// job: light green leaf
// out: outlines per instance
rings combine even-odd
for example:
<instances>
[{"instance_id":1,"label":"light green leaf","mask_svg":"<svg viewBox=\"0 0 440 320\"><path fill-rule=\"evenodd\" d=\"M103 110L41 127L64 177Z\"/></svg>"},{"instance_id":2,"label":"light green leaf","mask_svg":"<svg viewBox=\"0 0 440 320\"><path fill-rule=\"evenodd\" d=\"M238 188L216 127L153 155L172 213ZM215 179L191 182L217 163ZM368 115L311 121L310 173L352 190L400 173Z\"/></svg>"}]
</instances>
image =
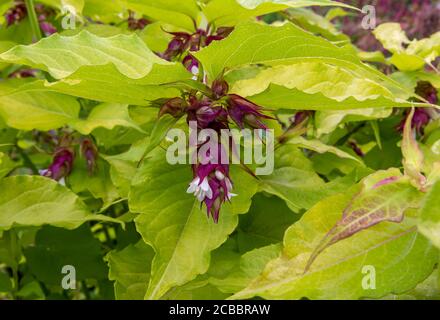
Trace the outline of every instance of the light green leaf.
<instances>
[{"instance_id":1,"label":"light green leaf","mask_svg":"<svg viewBox=\"0 0 440 320\"><path fill-rule=\"evenodd\" d=\"M41 82L29 83L29 87L27 82L11 80L2 82L0 85L2 92L0 95L0 115L9 126L17 129L26 130L38 129L41 130L48 130L58 128L68 123L77 119L80 107L77 101L72 97L46 90L42 87ZM40 88L35 89L30 86L35 86Z\"/></svg>"},{"instance_id":2,"label":"light green leaf","mask_svg":"<svg viewBox=\"0 0 440 320\"><path fill-rule=\"evenodd\" d=\"M422 208L420 210L420 218L419 222L418 227L421 233L431 240L433 244L440 248L440 181L436 182L427 195Z\"/></svg>"},{"instance_id":3,"label":"light green leaf","mask_svg":"<svg viewBox=\"0 0 440 320\"><path fill-rule=\"evenodd\" d=\"M309 109L313 107L323 110L327 105L336 106L340 103L339 109L347 109L347 104L355 102L357 108L374 105L378 107L391 106L410 106L410 104L395 98L391 91L378 82L355 74L346 68L334 66L325 63L313 62L303 62L285 66L277 66L261 71L256 77L235 82L231 90L232 92L245 97L259 95L252 98L260 101L264 99L275 98L279 104L278 108L283 108L291 100L300 109ZM276 93L279 86L283 86L279 90L282 95ZM298 104L304 103L304 107ZM272 108L275 103L271 103Z\"/></svg>"},{"instance_id":4,"label":"light green leaf","mask_svg":"<svg viewBox=\"0 0 440 320\"><path fill-rule=\"evenodd\" d=\"M389 61L402 71L414 71L422 69L426 63L429 63L435 60L440 54L440 32L435 33L429 38L418 40L409 41L405 33L402 29L400 23L384 23L377 27L373 32L376 37L383 45L387 49L393 53L393 55Z\"/></svg>"},{"instance_id":5,"label":"light green leaf","mask_svg":"<svg viewBox=\"0 0 440 320\"><path fill-rule=\"evenodd\" d=\"M210 252L220 246L235 228L238 222L237 216L232 214L230 206L226 203L222 209L219 224L215 224L212 220L207 218L205 208L200 208L200 203L191 195L185 192L192 179L190 167L179 165L174 166L167 164L163 151L159 150L158 154L144 163L134 181L129 197L129 205L132 212L140 213L135 220L137 229L145 241L153 247L156 253L152 263L150 283L145 298L150 299L159 299L173 287L182 285L192 280L199 274L206 272L209 266Z\"/></svg>"},{"instance_id":6,"label":"light green leaf","mask_svg":"<svg viewBox=\"0 0 440 320\"><path fill-rule=\"evenodd\" d=\"M55 34L36 43L28 46L19 45L6 52L0 54L0 61L27 65L48 71L53 77L58 79L65 78L71 75L81 67L86 66L100 66L112 63L120 73L129 78L134 79L140 79L146 77L152 70L155 65L167 66L173 68L174 64L160 58L153 53L137 35L118 35L111 37L99 37L85 30L71 37Z\"/></svg>"},{"instance_id":7,"label":"light green leaf","mask_svg":"<svg viewBox=\"0 0 440 320\"><path fill-rule=\"evenodd\" d=\"M213 22L218 26L232 26L249 19L255 17L274 12L281 11L288 8L296 8L316 5L317 6L336 6L351 7L340 2L325 0L249 0L211 0L203 10L209 22Z\"/></svg>"},{"instance_id":8,"label":"light green leaf","mask_svg":"<svg viewBox=\"0 0 440 320\"><path fill-rule=\"evenodd\" d=\"M379 83L392 92L395 97L406 99L412 94L403 88L397 83L376 70L364 64L359 60L357 51L353 46L349 45L339 47L321 37L316 36L290 23L277 27L254 23L246 23L236 27L229 37L222 41L215 42L195 54L206 70L211 81L225 70L241 68L254 64L262 64L271 66L284 65L307 62L320 62L343 68L351 73L357 78L365 78Z\"/></svg>"},{"instance_id":9,"label":"light green leaf","mask_svg":"<svg viewBox=\"0 0 440 320\"><path fill-rule=\"evenodd\" d=\"M110 130L117 126L131 127L142 132L144 131L130 118L128 110L128 105L118 104L103 103L93 108L87 119L83 120L79 119L69 124L79 132L85 135L90 134L95 128L101 127Z\"/></svg>"},{"instance_id":10,"label":"light green leaf","mask_svg":"<svg viewBox=\"0 0 440 320\"><path fill-rule=\"evenodd\" d=\"M415 209L419 207L423 194L417 190L411 185L406 177L402 177L400 173L397 169L391 169L387 172L383 172L379 171L364 179L362 183L362 189L350 202L344 210L342 218L335 225L325 236L312 254L306 267L307 272L318 256L320 254L329 247L340 241L351 237L360 232L385 221L400 223L404 218L404 212L411 208Z\"/></svg>"},{"instance_id":11,"label":"light green leaf","mask_svg":"<svg viewBox=\"0 0 440 320\"><path fill-rule=\"evenodd\" d=\"M264 92L248 98L248 99L257 104L273 110L293 109L298 110L351 110L355 109L405 107L410 107L419 104L415 103L406 102L402 100L395 101L384 97L379 97L375 99L369 99L362 101L360 101L352 97L347 98L346 100L340 101L329 99L321 93L310 94L294 89L289 89L285 87L271 84L269 88Z\"/></svg>"},{"instance_id":12,"label":"light green leaf","mask_svg":"<svg viewBox=\"0 0 440 320\"><path fill-rule=\"evenodd\" d=\"M373 32L374 36L383 44L384 48L392 52L399 53L404 51L405 49L402 44L409 44L410 42L405 33L402 29L400 23L385 23L378 26Z\"/></svg>"},{"instance_id":13,"label":"light green leaf","mask_svg":"<svg viewBox=\"0 0 440 320\"><path fill-rule=\"evenodd\" d=\"M319 137L325 134L329 134L335 130L338 126L344 123L351 122L386 118L391 115L393 109L389 108L369 108L365 109L341 110L327 110L317 111L314 116L316 131L317 136Z\"/></svg>"},{"instance_id":14,"label":"light green leaf","mask_svg":"<svg viewBox=\"0 0 440 320\"><path fill-rule=\"evenodd\" d=\"M289 16L291 21L299 25L305 29L315 34L323 35L327 39L332 41L349 42L349 37L337 29L336 26L331 23L329 17L324 17L316 13L312 9L298 8L286 10ZM347 14L342 8L332 9L335 10L340 10Z\"/></svg>"},{"instance_id":15,"label":"light green leaf","mask_svg":"<svg viewBox=\"0 0 440 320\"><path fill-rule=\"evenodd\" d=\"M190 31L194 31L197 18L200 11L199 10L196 0L187 0L183 1L179 0L145 0L141 1L129 0L125 0L127 8L136 12L143 14L152 19L165 22L185 29Z\"/></svg>"},{"instance_id":16,"label":"light green leaf","mask_svg":"<svg viewBox=\"0 0 440 320\"><path fill-rule=\"evenodd\" d=\"M279 256L282 248L281 244L274 244L268 246L252 250L241 256L238 265L228 272L228 274L224 277L219 278L215 277L210 277L209 282L223 292L230 293L234 293L243 289L256 277L263 271L267 263Z\"/></svg>"},{"instance_id":17,"label":"light green leaf","mask_svg":"<svg viewBox=\"0 0 440 320\"><path fill-rule=\"evenodd\" d=\"M117 222L117 220L104 216L91 214L85 205L76 195L66 188L54 181L47 178L36 176L12 176L0 180L0 229L7 230L17 226L40 226L48 224L54 226L70 229L74 229L88 221L102 221Z\"/></svg>"},{"instance_id":18,"label":"light green leaf","mask_svg":"<svg viewBox=\"0 0 440 320\"><path fill-rule=\"evenodd\" d=\"M153 259L154 253L151 247L145 244L142 240L135 244L131 244L122 250L120 251L111 251L106 257L109 267L109 279L114 281L115 294L116 300L143 300L146 292L150 277L151 261Z\"/></svg>"},{"instance_id":19,"label":"light green leaf","mask_svg":"<svg viewBox=\"0 0 440 320\"><path fill-rule=\"evenodd\" d=\"M430 274L438 260L438 252L425 238L418 234L412 217L407 217L402 224L383 223L357 234L348 240L340 241L320 255L309 273L304 273L305 266L310 255L321 239L340 218L343 211L354 195L360 190L358 186L341 194L330 197L320 202L305 214L301 220L295 224L286 232L282 254L268 264L263 272L245 289L235 295L236 300L258 296L268 299L299 299L305 297L312 299L340 299L379 298L390 293L398 294L410 290ZM362 285L366 275L365 270L370 270L375 269L375 290L370 290L368 286Z\"/></svg>"},{"instance_id":20,"label":"light green leaf","mask_svg":"<svg viewBox=\"0 0 440 320\"><path fill-rule=\"evenodd\" d=\"M315 172L311 163L301 152L298 148L292 145L284 145L275 151L275 167L274 172L270 175L260 177L260 188L264 191L277 196L286 201L287 206L292 210L296 212L303 208L307 209L311 207L320 200L332 194L337 193L345 189L353 183L355 178L349 175L343 179L330 182L326 184Z\"/></svg>"},{"instance_id":21,"label":"light green leaf","mask_svg":"<svg viewBox=\"0 0 440 320\"><path fill-rule=\"evenodd\" d=\"M316 139L312 140L308 140L300 136L289 139L287 143L294 145L320 153L330 153L334 154L339 157L342 158L353 160L361 164L362 164L362 161L355 157L340 149L336 147L327 145Z\"/></svg>"},{"instance_id":22,"label":"light green leaf","mask_svg":"<svg viewBox=\"0 0 440 320\"><path fill-rule=\"evenodd\" d=\"M131 79L120 73L115 66L110 64L99 66L82 66L78 70L68 77L56 82L45 82L45 85L48 89L88 99L112 103L129 104L145 106L150 105L152 100L163 98L170 98L180 95L179 89L166 84L182 80L189 79L191 76L182 65L176 64L164 66L165 65L156 65L147 76L141 79Z\"/></svg>"},{"instance_id":23,"label":"light green leaf","mask_svg":"<svg viewBox=\"0 0 440 320\"><path fill-rule=\"evenodd\" d=\"M66 8L67 7L71 7L75 9L75 13L77 14L81 14L84 7L84 3L88 1L86 0L39 0L39 3L40 2L58 9L58 10L62 10Z\"/></svg>"}]
</instances>

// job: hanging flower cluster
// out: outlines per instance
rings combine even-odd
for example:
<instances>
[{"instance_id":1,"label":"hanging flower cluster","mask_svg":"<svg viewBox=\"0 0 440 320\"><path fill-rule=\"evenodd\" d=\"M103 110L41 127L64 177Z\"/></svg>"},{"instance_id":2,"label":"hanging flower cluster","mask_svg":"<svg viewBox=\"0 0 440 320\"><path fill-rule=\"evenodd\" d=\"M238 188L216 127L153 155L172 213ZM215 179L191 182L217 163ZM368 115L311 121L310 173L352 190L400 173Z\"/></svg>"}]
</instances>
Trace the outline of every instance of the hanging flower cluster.
<instances>
[{"instance_id":1,"label":"hanging flower cluster","mask_svg":"<svg viewBox=\"0 0 440 320\"><path fill-rule=\"evenodd\" d=\"M189 94L187 98L174 98L165 102L159 111L159 115L170 114L178 119L185 115L188 123L192 121L197 122L197 130L211 129L220 134L222 129L229 129L232 122L238 127L242 129L246 127L261 129L268 129L263 122L264 119L273 119L263 113L263 108L242 97L235 94L228 94L229 87L226 81L221 77L212 83L209 97L201 93ZM187 191L194 194L198 200L206 205L208 215L217 223L219 219L220 210L223 203L230 200L234 195L232 191L233 185L229 172L229 160L224 147L219 141L215 155L209 153L205 155L192 167L193 173L193 179ZM204 141L198 144L195 154L199 156L199 150L208 142Z\"/></svg>"},{"instance_id":2,"label":"hanging flower cluster","mask_svg":"<svg viewBox=\"0 0 440 320\"><path fill-rule=\"evenodd\" d=\"M208 30L197 29L196 33L191 34L183 32L169 32L173 37L164 53L159 54L163 59L170 61L175 61L176 59L180 59L187 69L194 74L197 74L199 65L198 62L193 55L191 55L190 51L195 52L215 41L221 40L227 37L234 29L230 27L226 27L222 28L218 28L216 32L212 33Z\"/></svg>"},{"instance_id":3,"label":"hanging flower cluster","mask_svg":"<svg viewBox=\"0 0 440 320\"><path fill-rule=\"evenodd\" d=\"M55 133L54 137L54 141L57 141L57 146L55 148L52 162L46 170L42 170L39 174L64 183L64 179L71 174L76 155L75 149L78 143L81 156L85 159L89 174L92 175L95 171L97 167L96 163L98 156L98 151L96 146L90 138L82 138L78 141L76 141L69 135L65 135L58 140Z\"/></svg>"}]
</instances>

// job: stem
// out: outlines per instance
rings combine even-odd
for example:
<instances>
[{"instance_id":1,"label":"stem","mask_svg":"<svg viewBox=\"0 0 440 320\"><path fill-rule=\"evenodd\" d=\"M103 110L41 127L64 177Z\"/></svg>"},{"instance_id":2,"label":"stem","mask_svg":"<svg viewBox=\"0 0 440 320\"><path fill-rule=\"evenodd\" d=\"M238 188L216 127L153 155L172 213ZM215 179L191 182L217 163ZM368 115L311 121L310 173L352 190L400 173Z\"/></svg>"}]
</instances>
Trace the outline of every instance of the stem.
<instances>
[{"instance_id":1,"label":"stem","mask_svg":"<svg viewBox=\"0 0 440 320\"><path fill-rule=\"evenodd\" d=\"M37 17L34 7L34 1L32 0L25 0L25 3L29 18L31 26L31 28L34 34L35 40L38 41L42 39L42 35L41 31Z\"/></svg>"},{"instance_id":2,"label":"stem","mask_svg":"<svg viewBox=\"0 0 440 320\"><path fill-rule=\"evenodd\" d=\"M23 159L23 163L27 168L31 169L34 175L40 174L38 169L29 157L25 152L24 150L17 146L16 147L18 152L21 156Z\"/></svg>"}]
</instances>

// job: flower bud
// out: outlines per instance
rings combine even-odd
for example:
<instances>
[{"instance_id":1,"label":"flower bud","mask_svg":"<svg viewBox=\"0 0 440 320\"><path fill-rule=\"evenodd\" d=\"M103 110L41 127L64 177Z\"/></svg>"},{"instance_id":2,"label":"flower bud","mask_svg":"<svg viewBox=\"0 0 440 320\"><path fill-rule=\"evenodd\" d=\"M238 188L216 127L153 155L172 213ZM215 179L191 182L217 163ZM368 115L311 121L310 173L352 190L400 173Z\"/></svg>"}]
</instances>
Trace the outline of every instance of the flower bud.
<instances>
[{"instance_id":1,"label":"flower bud","mask_svg":"<svg viewBox=\"0 0 440 320\"><path fill-rule=\"evenodd\" d=\"M180 118L184 113L185 111L186 105L185 101L181 98L180 97L176 97L171 99L164 103L159 112L159 117L161 117L165 114L169 114L176 118Z\"/></svg>"},{"instance_id":2,"label":"flower bud","mask_svg":"<svg viewBox=\"0 0 440 320\"><path fill-rule=\"evenodd\" d=\"M220 99L222 97L226 95L229 90L229 86L228 83L221 78L218 79L217 79L212 83L212 87L211 87L213 94L216 99Z\"/></svg>"}]
</instances>

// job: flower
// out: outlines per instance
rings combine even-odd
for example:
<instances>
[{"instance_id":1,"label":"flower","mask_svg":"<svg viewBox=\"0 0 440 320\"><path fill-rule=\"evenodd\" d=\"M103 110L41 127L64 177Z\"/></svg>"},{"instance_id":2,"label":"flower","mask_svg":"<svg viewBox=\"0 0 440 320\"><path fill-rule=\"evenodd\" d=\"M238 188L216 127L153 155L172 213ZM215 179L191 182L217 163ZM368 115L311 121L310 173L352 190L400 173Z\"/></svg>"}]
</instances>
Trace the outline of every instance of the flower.
<instances>
[{"instance_id":1,"label":"flower","mask_svg":"<svg viewBox=\"0 0 440 320\"><path fill-rule=\"evenodd\" d=\"M229 86L227 82L222 79L222 77L221 77L217 79L212 83L211 89L215 98L218 99L222 98L224 96L228 93L229 89Z\"/></svg>"},{"instance_id":2,"label":"flower","mask_svg":"<svg viewBox=\"0 0 440 320\"><path fill-rule=\"evenodd\" d=\"M424 129L428 124L432 118L438 116L438 111L433 108L415 108L415 110L412 121L412 128L416 129L417 133L420 135L424 135ZM432 104L438 104L437 90L429 82L425 81L418 82L415 90L416 94L423 98L427 101ZM405 116L402 120L397 127L398 131L402 132L406 122L407 117L409 116L410 112L406 112Z\"/></svg>"},{"instance_id":3,"label":"flower","mask_svg":"<svg viewBox=\"0 0 440 320\"><path fill-rule=\"evenodd\" d=\"M98 157L98 152L97 148L91 139L87 138L86 138L84 139L83 139L80 146L80 150L82 155L86 160L87 167L88 169L89 175L92 175L95 170L97 166L97 165L96 161Z\"/></svg>"},{"instance_id":4,"label":"flower","mask_svg":"<svg viewBox=\"0 0 440 320\"><path fill-rule=\"evenodd\" d=\"M184 113L186 107L186 103L182 98L178 97L167 100L160 109L159 113L159 117L161 117L166 114L169 114L176 118L180 118Z\"/></svg>"},{"instance_id":5,"label":"flower","mask_svg":"<svg viewBox=\"0 0 440 320\"><path fill-rule=\"evenodd\" d=\"M208 128L213 129L217 131L223 129L228 129L228 114L226 110L221 106L216 104L209 98L205 97L198 99L194 96L189 97L189 106L187 110L187 122L196 121L199 129L204 129Z\"/></svg>"},{"instance_id":6,"label":"flower","mask_svg":"<svg viewBox=\"0 0 440 320\"><path fill-rule=\"evenodd\" d=\"M57 30L52 24L48 22L43 21L39 24L42 31L45 35L46 36L48 36L57 32Z\"/></svg>"},{"instance_id":7,"label":"flower","mask_svg":"<svg viewBox=\"0 0 440 320\"><path fill-rule=\"evenodd\" d=\"M128 25L128 28L131 30L143 30L147 25L151 23L149 20L144 18L136 19L135 16L134 12L130 11L129 12L129 16L127 21Z\"/></svg>"},{"instance_id":8,"label":"flower","mask_svg":"<svg viewBox=\"0 0 440 320\"><path fill-rule=\"evenodd\" d=\"M55 153L52 163L46 171L44 171L42 175L53 179L59 181L70 174L73 166L74 156L74 151L69 148L59 148Z\"/></svg>"},{"instance_id":9,"label":"flower","mask_svg":"<svg viewBox=\"0 0 440 320\"><path fill-rule=\"evenodd\" d=\"M193 193L199 201L205 203L207 210L207 215L212 217L215 223L218 223L219 219L220 211L222 204L227 201L230 201L235 194L231 193L233 187L229 175L229 164L206 163L208 164L200 164L193 166L194 178L187 189L187 193ZM224 148L219 144L219 152L224 155Z\"/></svg>"},{"instance_id":10,"label":"flower","mask_svg":"<svg viewBox=\"0 0 440 320\"><path fill-rule=\"evenodd\" d=\"M430 82L426 81L419 81L417 84L415 91L416 93L417 94L425 99L430 103L433 104L437 104L438 102L438 97L437 95L438 93L436 89Z\"/></svg>"},{"instance_id":11,"label":"flower","mask_svg":"<svg viewBox=\"0 0 440 320\"><path fill-rule=\"evenodd\" d=\"M221 27L217 29L216 34L211 35L207 37L206 42L206 46L210 45L213 41L217 41L222 40L228 36L234 29L234 27Z\"/></svg>"},{"instance_id":12,"label":"flower","mask_svg":"<svg viewBox=\"0 0 440 320\"><path fill-rule=\"evenodd\" d=\"M17 2L16 6L13 7L8 10L5 15L6 23L7 27L11 26L11 25L19 23L22 20L27 16L27 12L26 7L24 3L20 1L21 2Z\"/></svg>"},{"instance_id":13,"label":"flower","mask_svg":"<svg viewBox=\"0 0 440 320\"><path fill-rule=\"evenodd\" d=\"M429 123L431 118L429 113L427 109L425 108L415 108L415 110L412 121L411 125L413 129L417 129L416 130L419 135L423 135L424 133L424 129L428 123ZM403 132L408 115L409 116L410 112L406 112L405 116L402 120L397 127L397 128L399 132Z\"/></svg>"},{"instance_id":14,"label":"flower","mask_svg":"<svg viewBox=\"0 0 440 320\"><path fill-rule=\"evenodd\" d=\"M260 119L273 119L272 117L265 115L261 112L263 108L240 96L235 94L228 94L228 113L229 115L237 125L239 128L243 129L247 125L253 128L267 129L267 126Z\"/></svg>"},{"instance_id":15,"label":"flower","mask_svg":"<svg viewBox=\"0 0 440 320\"><path fill-rule=\"evenodd\" d=\"M188 54L183 60L182 62L186 69L196 76L199 74L199 64L198 60L193 56L194 55Z\"/></svg>"}]
</instances>

